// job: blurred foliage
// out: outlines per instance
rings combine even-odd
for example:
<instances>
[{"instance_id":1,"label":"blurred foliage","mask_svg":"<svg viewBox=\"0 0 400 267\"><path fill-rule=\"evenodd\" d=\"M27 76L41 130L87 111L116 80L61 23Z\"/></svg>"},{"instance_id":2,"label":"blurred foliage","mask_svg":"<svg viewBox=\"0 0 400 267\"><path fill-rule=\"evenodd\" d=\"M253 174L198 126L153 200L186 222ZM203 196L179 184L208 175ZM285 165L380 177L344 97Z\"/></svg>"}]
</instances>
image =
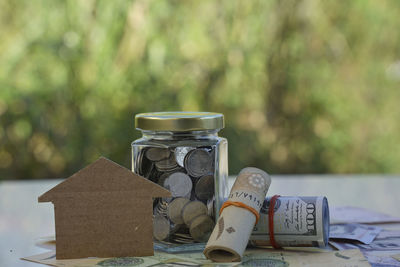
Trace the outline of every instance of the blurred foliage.
<instances>
[{"instance_id":1,"label":"blurred foliage","mask_svg":"<svg viewBox=\"0 0 400 267\"><path fill-rule=\"evenodd\" d=\"M335 1L301 0L261 1L162 1L78 1L0 0L0 179L66 177L103 155L130 168L130 143L141 135L134 129L133 115L140 112L180 110L223 112L226 117L226 128L220 133L229 139L230 174L236 173L245 166L256 166L274 173L387 173L400 171L400 150L396 147L400 142L400 30L400 1Z\"/></svg>"}]
</instances>

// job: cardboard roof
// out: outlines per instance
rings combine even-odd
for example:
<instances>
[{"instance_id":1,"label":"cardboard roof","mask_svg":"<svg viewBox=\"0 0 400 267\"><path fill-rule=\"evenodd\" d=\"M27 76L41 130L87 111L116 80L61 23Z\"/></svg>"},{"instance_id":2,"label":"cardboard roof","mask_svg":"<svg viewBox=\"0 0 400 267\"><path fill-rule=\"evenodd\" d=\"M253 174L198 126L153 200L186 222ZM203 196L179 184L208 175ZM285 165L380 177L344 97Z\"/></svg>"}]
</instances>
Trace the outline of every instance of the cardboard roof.
<instances>
[{"instance_id":1,"label":"cardboard roof","mask_svg":"<svg viewBox=\"0 0 400 267\"><path fill-rule=\"evenodd\" d=\"M116 163L101 156L101 158L71 176L67 179L43 194L38 199L39 202L47 202L52 201L64 195L70 195L74 193L81 194L86 192L89 194L96 192L119 192L123 193L132 192L132 195L136 197L170 197L171 193L166 189L153 182L135 174L127 168L123 167Z\"/></svg>"}]
</instances>

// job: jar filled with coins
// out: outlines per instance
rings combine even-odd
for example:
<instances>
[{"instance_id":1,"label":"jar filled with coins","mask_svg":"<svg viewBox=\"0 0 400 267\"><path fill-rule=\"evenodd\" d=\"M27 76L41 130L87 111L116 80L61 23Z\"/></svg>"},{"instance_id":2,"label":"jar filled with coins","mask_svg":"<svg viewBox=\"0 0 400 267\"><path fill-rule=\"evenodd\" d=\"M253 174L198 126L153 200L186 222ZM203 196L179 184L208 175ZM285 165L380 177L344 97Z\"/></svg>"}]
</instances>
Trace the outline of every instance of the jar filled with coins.
<instances>
[{"instance_id":1,"label":"jar filled with coins","mask_svg":"<svg viewBox=\"0 0 400 267\"><path fill-rule=\"evenodd\" d=\"M207 241L213 229L221 206L228 193L227 182L228 171L227 154L227 139L218 136L218 131L224 127L224 118L222 114L205 112L159 112L155 113L142 113L135 116L135 127L142 132L142 138L135 140L132 144L132 171L168 189L173 197L155 199L153 206L153 230L154 238L160 243L169 245L184 244L202 243Z\"/></svg>"}]
</instances>

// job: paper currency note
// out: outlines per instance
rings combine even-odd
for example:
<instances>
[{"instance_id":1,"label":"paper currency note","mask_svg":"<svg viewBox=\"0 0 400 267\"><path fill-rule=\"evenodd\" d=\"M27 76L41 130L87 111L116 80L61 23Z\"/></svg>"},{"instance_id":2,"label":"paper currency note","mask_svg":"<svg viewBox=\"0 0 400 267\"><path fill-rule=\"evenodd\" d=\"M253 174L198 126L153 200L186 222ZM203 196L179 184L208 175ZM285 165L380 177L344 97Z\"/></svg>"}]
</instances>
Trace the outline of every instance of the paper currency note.
<instances>
[{"instance_id":1,"label":"paper currency note","mask_svg":"<svg viewBox=\"0 0 400 267\"><path fill-rule=\"evenodd\" d=\"M289 267L297 266L318 267L322 266L327 267L354 267L371 266L366 259L358 249L347 250L345 251L321 252L315 252L291 251L263 250L258 249L254 251L250 250L247 250L240 266L280 266L284 267L291 266Z\"/></svg>"},{"instance_id":2,"label":"paper currency note","mask_svg":"<svg viewBox=\"0 0 400 267\"><path fill-rule=\"evenodd\" d=\"M400 222L400 218L366 209L357 207L345 206L341 207L330 207L330 218L331 224L336 224L357 223L366 223L370 224L377 223Z\"/></svg>"},{"instance_id":3,"label":"paper currency note","mask_svg":"<svg viewBox=\"0 0 400 267\"><path fill-rule=\"evenodd\" d=\"M280 196L276 202L274 212L274 229L275 239L278 244L282 246L311 246L324 247L327 245L329 234L329 211L327 199L322 196L317 197L289 196ZM254 228L250 239L252 245L269 245L269 225L268 221L269 201L268 197L260 211L260 219L258 223Z\"/></svg>"},{"instance_id":4,"label":"paper currency note","mask_svg":"<svg viewBox=\"0 0 400 267\"><path fill-rule=\"evenodd\" d=\"M400 262L400 253L396 254L390 256Z\"/></svg>"},{"instance_id":5,"label":"paper currency note","mask_svg":"<svg viewBox=\"0 0 400 267\"><path fill-rule=\"evenodd\" d=\"M259 249L246 250L242 262L228 263L214 263L206 259L202 253L193 253L171 254L156 252L154 256L148 257L137 257L115 258L104 259L96 258L65 260L56 260L54 251L34 256L23 258L26 260L54 266L70 267L111 266L115 267L130 266L140 267L151 266L218 266L222 267L235 266L274 266L287 267L306 266L315 267L319 266L330 267L357 267L370 266L366 259L358 249L342 251L321 252L290 251Z\"/></svg>"},{"instance_id":6,"label":"paper currency note","mask_svg":"<svg viewBox=\"0 0 400 267\"><path fill-rule=\"evenodd\" d=\"M206 259L202 253L182 254L169 254L161 252L156 252L154 256L144 257L134 257L112 258L89 258L79 259L57 260L55 257L55 251L49 252L33 256L22 258L24 260L60 267L88 267L95 266L120 267L127 266L134 267L161 266L207 266L213 266L214 264ZM231 264L220 264L217 266L235 266L239 263Z\"/></svg>"},{"instance_id":7,"label":"paper currency note","mask_svg":"<svg viewBox=\"0 0 400 267\"><path fill-rule=\"evenodd\" d=\"M346 242L330 241L329 243L335 247L340 250L351 249L358 248L363 251L391 251L396 250L400 252L400 231L395 231L383 230L375 239L372 243L368 244L363 244L355 242Z\"/></svg>"},{"instance_id":8,"label":"paper currency note","mask_svg":"<svg viewBox=\"0 0 400 267\"><path fill-rule=\"evenodd\" d=\"M359 241L365 244L370 244L376 237L380 233L382 229L381 227L371 225L353 224L339 224L330 226L330 232L329 239L346 239Z\"/></svg>"},{"instance_id":9,"label":"paper currency note","mask_svg":"<svg viewBox=\"0 0 400 267\"><path fill-rule=\"evenodd\" d=\"M370 263L377 266L386 264L388 266L400 266L400 263L391 256L400 253L400 231L395 231L383 230L375 239L372 243L368 245L357 242L347 242L330 241L329 243L336 248L342 251L349 249L360 249Z\"/></svg>"}]
</instances>

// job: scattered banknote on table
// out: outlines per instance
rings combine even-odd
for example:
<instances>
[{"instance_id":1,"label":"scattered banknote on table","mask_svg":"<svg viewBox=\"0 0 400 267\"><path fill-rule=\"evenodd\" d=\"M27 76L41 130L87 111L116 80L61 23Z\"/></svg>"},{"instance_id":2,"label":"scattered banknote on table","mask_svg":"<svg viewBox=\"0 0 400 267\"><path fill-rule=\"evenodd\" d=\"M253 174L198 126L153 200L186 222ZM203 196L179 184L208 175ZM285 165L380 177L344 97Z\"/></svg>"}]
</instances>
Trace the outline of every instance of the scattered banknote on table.
<instances>
[{"instance_id":1,"label":"scattered banknote on table","mask_svg":"<svg viewBox=\"0 0 400 267\"><path fill-rule=\"evenodd\" d=\"M370 263L374 266L381 266L385 264L385 266L400 266L400 261L392 257L400 253L400 231L382 230L371 244L363 244L359 242L348 242L330 241L329 243L338 250L343 251L350 249L360 249Z\"/></svg>"},{"instance_id":2,"label":"scattered banknote on table","mask_svg":"<svg viewBox=\"0 0 400 267\"><path fill-rule=\"evenodd\" d=\"M392 255L391 256L391 257L399 261L400 263L400 253Z\"/></svg>"},{"instance_id":3,"label":"scattered banknote on table","mask_svg":"<svg viewBox=\"0 0 400 267\"><path fill-rule=\"evenodd\" d=\"M369 210L363 208L347 206L341 207L330 207L330 223L333 224L359 223L373 224L380 223L393 223L397 222L400 223L400 218L385 214Z\"/></svg>"},{"instance_id":4,"label":"scattered banknote on table","mask_svg":"<svg viewBox=\"0 0 400 267\"><path fill-rule=\"evenodd\" d=\"M246 251L244 256L242 262L226 263L214 263L206 259L204 255L200 252L196 253L172 254L156 252L154 256L146 257L106 258L94 258L63 260L56 260L54 251L34 256L23 258L26 260L53 266L72 267L107 266L111 267L128 266L142 267L147 266L219 266L278 266L287 267L306 266L315 267L319 266L330 267L341 267L354 266L361 267L370 265L366 259L358 249L354 249L342 251L318 252L276 250L268 249L252 249Z\"/></svg>"},{"instance_id":5,"label":"scattered banknote on table","mask_svg":"<svg viewBox=\"0 0 400 267\"><path fill-rule=\"evenodd\" d=\"M339 224L335 225L331 225L330 228L329 239L345 239L358 241L364 244L371 244L376 237L381 232L382 228L378 226L358 224Z\"/></svg>"}]
</instances>

